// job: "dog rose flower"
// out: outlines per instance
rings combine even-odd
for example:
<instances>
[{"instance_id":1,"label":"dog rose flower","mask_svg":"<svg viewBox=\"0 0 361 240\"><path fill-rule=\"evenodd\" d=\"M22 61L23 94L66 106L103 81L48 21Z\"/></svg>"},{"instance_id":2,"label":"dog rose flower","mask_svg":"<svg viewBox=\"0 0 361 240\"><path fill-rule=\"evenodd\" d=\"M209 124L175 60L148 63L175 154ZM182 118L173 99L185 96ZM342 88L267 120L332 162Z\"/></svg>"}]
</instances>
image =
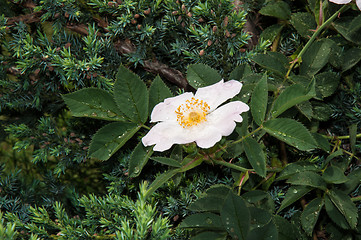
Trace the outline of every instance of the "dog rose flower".
<instances>
[{"instance_id":1,"label":"dog rose flower","mask_svg":"<svg viewBox=\"0 0 361 240\"><path fill-rule=\"evenodd\" d=\"M351 2L353 0L328 0L331 2L338 4L347 4ZM361 11L361 0L356 0L356 4L357 6Z\"/></svg>"},{"instance_id":2,"label":"dog rose flower","mask_svg":"<svg viewBox=\"0 0 361 240\"><path fill-rule=\"evenodd\" d=\"M151 122L158 122L142 139L143 146L150 146L155 144L153 150L162 152L171 148L173 144L185 144L195 142L200 148L209 148L215 145L224 136L230 135L236 127L236 122L242 122L242 118L240 114L249 110L249 106L240 101L234 101L220 106L221 104L237 95L240 91L243 84L235 80L231 80L226 82L222 81L207 87L199 88L195 94L188 92L174 97L168 98L155 106L151 114Z\"/></svg>"}]
</instances>

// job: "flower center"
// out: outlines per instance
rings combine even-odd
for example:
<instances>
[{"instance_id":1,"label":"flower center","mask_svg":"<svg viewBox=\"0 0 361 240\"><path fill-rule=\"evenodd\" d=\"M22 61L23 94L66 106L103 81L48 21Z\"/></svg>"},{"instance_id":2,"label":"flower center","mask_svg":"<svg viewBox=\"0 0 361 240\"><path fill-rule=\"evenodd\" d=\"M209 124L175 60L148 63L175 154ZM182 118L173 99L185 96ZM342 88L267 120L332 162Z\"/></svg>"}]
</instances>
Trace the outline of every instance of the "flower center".
<instances>
[{"instance_id":1,"label":"flower center","mask_svg":"<svg viewBox=\"0 0 361 240\"><path fill-rule=\"evenodd\" d=\"M197 125L202 122L206 121L206 116L210 108L208 104L205 101L197 99L193 97L189 100L185 100L187 101L185 103L180 105L176 110L177 118L178 123L184 128L188 128Z\"/></svg>"}]
</instances>

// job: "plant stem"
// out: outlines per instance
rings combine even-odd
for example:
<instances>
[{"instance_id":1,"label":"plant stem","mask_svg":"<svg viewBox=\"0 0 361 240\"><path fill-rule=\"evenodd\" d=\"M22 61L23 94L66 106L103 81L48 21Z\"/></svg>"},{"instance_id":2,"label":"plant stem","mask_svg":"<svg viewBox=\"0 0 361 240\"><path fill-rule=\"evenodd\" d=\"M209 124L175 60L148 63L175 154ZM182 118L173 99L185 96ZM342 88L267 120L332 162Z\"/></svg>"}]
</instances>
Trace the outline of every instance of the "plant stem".
<instances>
[{"instance_id":1,"label":"plant stem","mask_svg":"<svg viewBox=\"0 0 361 240\"><path fill-rule=\"evenodd\" d=\"M140 126L144 128L146 128L144 129L150 130L150 127L147 126L143 124L143 125Z\"/></svg>"},{"instance_id":2,"label":"plant stem","mask_svg":"<svg viewBox=\"0 0 361 240\"><path fill-rule=\"evenodd\" d=\"M249 137L262 129L263 129L263 126L259 126L259 127L250 133L245 136L244 136L241 138L235 141L230 143L231 144L235 144L241 142L246 138ZM227 147L226 145L225 147Z\"/></svg>"},{"instance_id":3,"label":"plant stem","mask_svg":"<svg viewBox=\"0 0 361 240\"><path fill-rule=\"evenodd\" d=\"M329 139L333 139L335 138L341 140L345 139L349 139L350 137L349 135L343 136L330 136L322 135ZM361 133L360 133L356 135L356 138L360 138L361 137Z\"/></svg>"},{"instance_id":4,"label":"plant stem","mask_svg":"<svg viewBox=\"0 0 361 240\"><path fill-rule=\"evenodd\" d=\"M254 169L250 169L244 168L228 162L224 161L220 160L222 161L213 161L213 163L224 166L231 168L238 171L245 172L250 171L254 171Z\"/></svg>"},{"instance_id":5,"label":"plant stem","mask_svg":"<svg viewBox=\"0 0 361 240\"><path fill-rule=\"evenodd\" d=\"M304 53L310 46L316 38L321 32L324 28L328 26L338 15L340 13L350 7L347 5L343 5L339 10L334 13L331 17L320 26L318 27L312 36L309 40L304 47L297 56L295 60L293 62L288 70L287 75L286 73L285 79L288 78L289 75L291 71L294 66L300 59Z\"/></svg>"}]
</instances>

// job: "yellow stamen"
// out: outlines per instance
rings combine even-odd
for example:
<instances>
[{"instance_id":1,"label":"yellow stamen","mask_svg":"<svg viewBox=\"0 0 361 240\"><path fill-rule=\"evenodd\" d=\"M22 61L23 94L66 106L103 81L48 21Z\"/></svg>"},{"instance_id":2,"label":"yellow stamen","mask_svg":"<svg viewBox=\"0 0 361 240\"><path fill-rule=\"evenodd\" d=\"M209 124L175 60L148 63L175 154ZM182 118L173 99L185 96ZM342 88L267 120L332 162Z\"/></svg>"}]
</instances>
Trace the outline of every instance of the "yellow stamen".
<instances>
[{"instance_id":1,"label":"yellow stamen","mask_svg":"<svg viewBox=\"0 0 361 240\"><path fill-rule=\"evenodd\" d=\"M206 116L210 108L208 104L205 101L197 99L193 97L189 100L185 100L187 101L185 103L180 105L176 110L177 118L178 123L184 128L188 128L197 125L202 122L206 121Z\"/></svg>"}]
</instances>

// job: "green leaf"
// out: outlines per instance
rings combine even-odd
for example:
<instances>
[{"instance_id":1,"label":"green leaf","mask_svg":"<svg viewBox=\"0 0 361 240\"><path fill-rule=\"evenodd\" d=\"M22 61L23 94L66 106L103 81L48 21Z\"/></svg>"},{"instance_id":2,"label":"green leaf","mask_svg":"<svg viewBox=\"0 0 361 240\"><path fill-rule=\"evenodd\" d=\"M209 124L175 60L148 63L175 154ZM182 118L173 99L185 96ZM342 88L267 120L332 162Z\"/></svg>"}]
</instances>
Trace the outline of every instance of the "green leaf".
<instances>
[{"instance_id":1,"label":"green leaf","mask_svg":"<svg viewBox=\"0 0 361 240\"><path fill-rule=\"evenodd\" d=\"M186 156L181 163L182 167L180 170L182 171L180 172L184 172L196 167L202 163L204 159L203 160L203 156L199 155L195 156Z\"/></svg>"},{"instance_id":2,"label":"green leaf","mask_svg":"<svg viewBox=\"0 0 361 240\"><path fill-rule=\"evenodd\" d=\"M282 202L280 207L277 212L278 213L282 211L284 209L292 204L311 191L314 188L307 186L291 186L288 190L283 201Z\"/></svg>"},{"instance_id":3,"label":"green leaf","mask_svg":"<svg viewBox=\"0 0 361 240\"><path fill-rule=\"evenodd\" d=\"M211 240L209 239L216 240L226 240L228 235L227 232L223 232L217 231L218 232L212 231L202 231L201 233L197 234L190 239L193 240Z\"/></svg>"},{"instance_id":4,"label":"green leaf","mask_svg":"<svg viewBox=\"0 0 361 240\"><path fill-rule=\"evenodd\" d=\"M187 79L190 85L196 89L197 89L201 87L205 87L214 84L218 82L222 79L221 75L215 70L208 66L203 64L192 64L194 65L189 65L187 72Z\"/></svg>"},{"instance_id":5,"label":"green leaf","mask_svg":"<svg viewBox=\"0 0 361 240\"><path fill-rule=\"evenodd\" d=\"M311 236L313 232L313 230L320 214L320 212L324 205L324 200L321 198L316 198L311 201L311 202L307 204L301 215L301 223L303 228L309 236Z\"/></svg>"},{"instance_id":6,"label":"green leaf","mask_svg":"<svg viewBox=\"0 0 361 240\"><path fill-rule=\"evenodd\" d=\"M316 81L316 88L317 98L320 99L331 96L337 89L339 85L339 82L341 77L340 75L333 72L323 72L319 74L318 73L315 77Z\"/></svg>"},{"instance_id":7,"label":"green leaf","mask_svg":"<svg viewBox=\"0 0 361 240\"><path fill-rule=\"evenodd\" d=\"M106 91L101 89L91 88L86 88L75 92L67 94L62 96L65 102L71 111L73 116L78 117L87 117L105 120L118 121L125 121L125 118L119 110L115 102L113 97L110 93Z\"/></svg>"},{"instance_id":8,"label":"green leaf","mask_svg":"<svg viewBox=\"0 0 361 240\"><path fill-rule=\"evenodd\" d=\"M132 121L138 123L142 123L146 122L148 115L148 105L149 101L147 88L144 82L138 76L127 69L123 66L120 66L119 70L116 76L116 81L114 87L114 95L115 101L122 112Z\"/></svg>"},{"instance_id":9,"label":"green leaf","mask_svg":"<svg viewBox=\"0 0 361 240\"><path fill-rule=\"evenodd\" d=\"M348 181L341 185L339 189L346 194L350 194L353 191L359 186L361 177L361 168L357 168L359 169L354 170L347 175ZM342 151L341 148L340 150Z\"/></svg>"},{"instance_id":10,"label":"green leaf","mask_svg":"<svg viewBox=\"0 0 361 240\"><path fill-rule=\"evenodd\" d=\"M291 11L289 6L286 2L282 1L278 1L276 2L270 2L259 11L262 15L275 17L283 20L287 20L289 19L291 15Z\"/></svg>"},{"instance_id":11,"label":"green leaf","mask_svg":"<svg viewBox=\"0 0 361 240\"><path fill-rule=\"evenodd\" d=\"M334 189L327 192L327 193L330 198L330 199L335 206L338 210L344 217L351 228L354 229L356 228L358 216L358 210L357 208L349 196L338 190Z\"/></svg>"},{"instance_id":12,"label":"green leaf","mask_svg":"<svg viewBox=\"0 0 361 240\"><path fill-rule=\"evenodd\" d=\"M223 201L225 200L224 197L226 196L206 196L196 200L192 203L189 205L188 209L192 211L199 212L210 212L219 213L221 209Z\"/></svg>"},{"instance_id":13,"label":"green leaf","mask_svg":"<svg viewBox=\"0 0 361 240\"><path fill-rule=\"evenodd\" d=\"M302 113L310 122L313 116L313 112L312 103L311 105L310 101L305 101L296 105L297 110L301 113Z\"/></svg>"},{"instance_id":14,"label":"green leaf","mask_svg":"<svg viewBox=\"0 0 361 240\"><path fill-rule=\"evenodd\" d=\"M264 122L267 107L268 91L267 80L267 76L265 73L264 75L261 79L257 84L252 94L252 96L250 106L254 121L259 125L260 125Z\"/></svg>"},{"instance_id":15,"label":"green leaf","mask_svg":"<svg viewBox=\"0 0 361 240\"><path fill-rule=\"evenodd\" d=\"M321 189L322 190L326 191L327 189L326 183L321 176L314 172L310 171L305 171L303 172L302 172L295 174L287 180L287 183L294 184L292 185L297 185L308 186Z\"/></svg>"},{"instance_id":16,"label":"green leaf","mask_svg":"<svg viewBox=\"0 0 361 240\"><path fill-rule=\"evenodd\" d=\"M220 215L221 215L222 222L230 236L234 239L244 240L248 234L250 226L250 214L249 210L246 205L245 201L240 197L236 195L231 192L229 192L223 205L221 211Z\"/></svg>"},{"instance_id":17,"label":"green leaf","mask_svg":"<svg viewBox=\"0 0 361 240\"><path fill-rule=\"evenodd\" d=\"M243 194L242 197L244 199L253 206L264 209L272 213L274 212L275 205L273 200L270 194L267 192L259 190L253 190Z\"/></svg>"},{"instance_id":18,"label":"green leaf","mask_svg":"<svg viewBox=\"0 0 361 240\"><path fill-rule=\"evenodd\" d=\"M151 112L154 107L154 106L163 101L167 98L172 97L172 94L168 87L166 85L158 75L153 81L149 89L149 113L151 113Z\"/></svg>"},{"instance_id":19,"label":"green leaf","mask_svg":"<svg viewBox=\"0 0 361 240\"><path fill-rule=\"evenodd\" d=\"M107 160L119 149L140 129L140 126L133 123L114 122L104 126L95 133L92 139L89 149L88 153L89 157L96 158L100 160Z\"/></svg>"},{"instance_id":20,"label":"green leaf","mask_svg":"<svg viewBox=\"0 0 361 240\"><path fill-rule=\"evenodd\" d=\"M272 113L272 117L275 118L288 109L294 106L310 99L315 96L314 92L315 92L314 88L311 88L308 92L303 86L298 84L294 84L286 88L279 96L275 101Z\"/></svg>"},{"instance_id":21,"label":"green leaf","mask_svg":"<svg viewBox=\"0 0 361 240\"><path fill-rule=\"evenodd\" d=\"M224 230L223 225L221 221L221 217L218 215L211 213L197 213L186 217L181 223L179 226L181 228L191 228L200 229L219 230Z\"/></svg>"},{"instance_id":22,"label":"green leaf","mask_svg":"<svg viewBox=\"0 0 361 240\"><path fill-rule=\"evenodd\" d=\"M239 81L244 77L252 73L252 71L249 65L247 64L243 64L236 66L236 68L230 73L229 80L237 80Z\"/></svg>"},{"instance_id":23,"label":"green leaf","mask_svg":"<svg viewBox=\"0 0 361 240\"><path fill-rule=\"evenodd\" d=\"M316 133L312 133L313 138L314 138L317 143L317 146L321 149L327 152L331 151L330 150L330 144L327 138L324 136L320 134Z\"/></svg>"},{"instance_id":24,"label":"green leaf","mask_svg":"<svg viewBox=\"0 0 361 240\"><path fill-rule=\"evenodd\" d=\"M258 174L262 177L266 177L266 161L264 153L262 148L258 142L252 138L250 137L249 137L244 139L243 144L246 155L251 165L257 174Z\"/></svg>"},{"instance_id":25,"label":"green leaf","mask_svg":"<svg viewBox=\"0 0 361 240\"><path fill-rule=\"evenodd\" d=\"M255 56L252 60L262 67L273 72L278 75L282 77L286 75L289 64L287 57L280 53L276 52L269 52L265 54L259 54Z\"/></svg>"},{"instance_id":26,"label":"green leaf","mask_svg":"<svg viewBox=\"0 0 361 240\"><path fill-rule=\"evenodd\" d=\"M286 166L282 171L279 176L278 175L277 181L287 179L294 175L294 174L306 171L318 171L318 169L314 164L309 162L299 161L300 162L291 163Z\"/></svg>"},{"instance_id":27,"label":"green leaf","mask_svg":"<svg viewBox=\"0 0 361 240\"><path fill-rule=\"evenodd\" d=\"M181 166L180 162L174 159L163 157L152 157L151 159L162 164L174 167L181 167Z\"/></svg>"},{"instance_id":28,"label":"green leaf","mask_svg":"<svg viewBox=\"0 0 361 240\"><path fill-rule=\"evenodd\" d=\"M327 167L322 176L324 180L328 183L339 184L344 183L348 181L348 178L346 177L341 169L335 166L331 166Z\"/></svg>"},{"instance_id":29,"label":"green leaf","mask_svg":"<svg viewBox=\"0 0 361 240\"><path fill-rule=\"evenodd\" d=\"M329 104L322 102L318 102L314 101L313 103L312 101L313 113L313 118L320 121L327 121L330 117L333 112L332 108L329 105Z\"/></svg>"},{"instance_id":30,"label":"green leaf","mask_svg":"<svg viewBox=\"0 0 361 240\"><path fill-rule=\"evenodd\" d=\"M361 49L359 48L352 48L348 50L342 55L343 60L341 65L342 69L343 72L348 70L350 69L358 63L361 59Z\"/></svg>"},{"instance_id":31,"label":"green leaf","mask_svg":"<svg viewBox=\"0 0 361 240\"><path fill-rule=\"evenodd\" d=\"M313 32L310 30L316 29L317 25L317 23L316 23L313 15L312 15L308 12L297 12L292 14L290 22L292 25L302 37L307 38L308 38L313 35Z\"/></svg>"},{"instance_id":32,"label":"green leaf","mask_svg":"<svg viewBox=\"0 0 361 240\"><path fill-rule=\"evenodd\" d=\"M291 223L281 216L275 215L274 218L275 225L277 226L278 232L278 240L296 240L296 233L295 228Z\"/></svg>"},{"instance_id":33,"label":"green leaf","mask_svg":"<svg viewBox=\"0 0 361 240\"><path fill-rule=\"evenodd\" d=\"M272 221L267 224L267 225L260 227L255 228L251 230L246 239L249 240L261 239L264 240L271 240L278 239L278 231L276 226Z\"/></svg>"},{"instance_id":34,"label":"green leaf","mask_svg":"<svg viewBox=\"0 0 361 240\"><path fill-rule=\"evenodd\" d=\"M268 41L273 42L278 34L281 32L284 26L285 25L279 24L275 24L268 27L261 32L260 38L262 38L264 40L270 40Z\"/></svg>"},{"instance_id":35,"label":"green leaf","mask_svg":"<svg viewBox=\"0 0 361 240\"><path fill-rule=\"evenodd\" d=\"M295 147L302 151L314 149L317 147L316 143L309 131L300 123L292 119L284 118L276 118L278 119L273 119L266 122L263 125L266 132L282 141Z\"/></svg>"},{"instance_id":36,"label":"green leaf","mask_svg":"<svg viewBox=\"0 0 361 240\"><path fill-rule=\"evenodd\" d=\"M143 168L152 154L153 152L152 148L150 147L146 148L142 143L143 142L139 142L133 151L130 157L129 164L129 177L138 177L141 172Z\"/></svg>"},{"instance_id":37,"label":"green leaf","mask_svg":"<svg viewBox=\"0 0 361 240\"><path fill-rule=\"evenodd\" d=\"M316 74L318 72L327 64L330 54L332 47L335 43L331 40L325 38L318 41L316 41L307 49L302 58L302 63L300 69L300 74L305 75L312 76Z\"/></svg>"},{"instance_id":38,"label":"green leaf","mask_svg":"<svg viewBox=\"0 0 361 240\"><path fill-rule=\"evenodd\" d=\"M340 227L343 229L350 229L350 227L344 216L342 214L336 207L332 202L329 196L327 194L325 197L325 208L328 215L334 223L335 223Z\"/></svg>"},{"instance_id":39,"label":"green leaf","mask_svg":"<svg viewBox=\"0 0 361 240\"><path fill-rule=\"evenodd\" d=\"M249 209L251 217L251 229L258 228L262 227L266 225L272 220L272 216L271 213L264 209L255 207L249 207ZM249 239L249 235L250 235L249 233L248 237Z\"/></svg>"},{"instance_id":40,"label":"green leaf","mask_svg":"<svg viewBox=\"0 0 361 240\"><path fill-rule=\"evenodd\" d=\"M156 190L160 187L175 175L181 171L178 169L171 169L173 170L169 170L157 176L155 180L152 182L147 191L146 196L146 197L151 196L154 192Z\"/></svg>"},{"instance_id":41,"label":"green leaf","mask_svg":"<svg viewBox=\"0 0 361 240\"><path fill-rule=\"evenodd\" d=\"M361 15L357 15L356 17L343 17L338 19L337 21L333 22L333 25L338 32L348 40L359 45L361 45Z\"/></svg>"}]
</instances>

